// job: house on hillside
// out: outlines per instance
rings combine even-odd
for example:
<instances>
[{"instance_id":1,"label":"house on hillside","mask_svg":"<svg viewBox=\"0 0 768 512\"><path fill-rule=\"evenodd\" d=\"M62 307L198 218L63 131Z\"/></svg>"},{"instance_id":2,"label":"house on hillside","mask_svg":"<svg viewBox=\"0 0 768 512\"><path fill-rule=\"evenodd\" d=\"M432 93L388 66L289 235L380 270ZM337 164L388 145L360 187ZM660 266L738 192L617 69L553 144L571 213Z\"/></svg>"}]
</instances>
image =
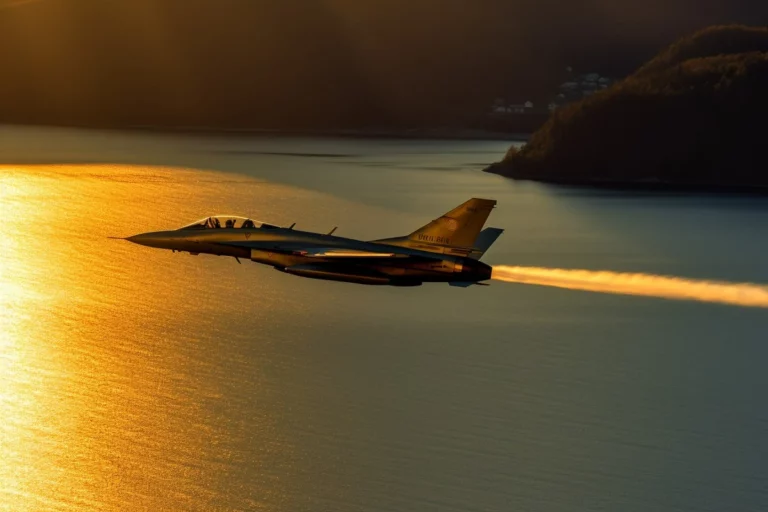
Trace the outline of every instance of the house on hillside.
<instances>
[{"instance_id":1,"label":"house on hillside","mask_svg":"<svg viewBox=\"0 0 768 512\"><path fill-rule=\"evenodd\" d=\"M529 101L519 104L508 103L502 98L497 98L494 103L491 109L491 113L496 115L519 114L524 114L533 112L534 108L533 102Z\"/></svg>"},{"instance_id":2,"label":"house on hillside","mask_svg":"<svg viewBox=\"0 0 768 512\"><path fill-rule=\"evenodd\" d=\"M572 76L560 85L558 94L552 100L550 104L550 110L553 110L563 105L592 95L601 90L607 89L614 81L610 78L593 72L584 74L577 76ZM552 104L555 105L553 109Z\"/></svg>"}]
</instances>

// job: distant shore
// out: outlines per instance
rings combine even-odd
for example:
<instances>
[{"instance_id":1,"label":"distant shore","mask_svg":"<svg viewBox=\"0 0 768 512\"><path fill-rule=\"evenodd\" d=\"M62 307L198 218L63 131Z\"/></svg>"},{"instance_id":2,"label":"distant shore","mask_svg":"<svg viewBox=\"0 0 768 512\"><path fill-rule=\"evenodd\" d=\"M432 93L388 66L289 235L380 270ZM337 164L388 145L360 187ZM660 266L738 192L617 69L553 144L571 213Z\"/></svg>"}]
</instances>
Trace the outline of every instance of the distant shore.
<instances>
[{"instance_id":1,"label":"distant shore","mask_svg":"<svg viewBox=\"0 0 768 512\"><path fill-rule=\"evenodd\" d=\"M278 137L319 137L369 139L464 140L527 141L531 134L498 131L483 129L444 127L434 128L394 129L390 128L336 129L307 129L301 130L205 127L183 126L178 127L168 126L142 125L110 126L59 125L51 124L0 124L1 127L71 129L101 131L114 131L182 135L231 136Z\"/></svg>"},{"instance_id":2,"label":"distant shore","mask_svg":"<svg viewBox=\"0 0 768 512\"><path fill-rule=\"evenodd\" d=\"M530 133L512 133L486 130L482 129L450 128L378 129L341 129L295 130L269 129L254 129L250 128L236 129L201 127L173 127L134 126L121 129L135 131L182 134L202 134L215 136L220 135L224 136L233 135L280 137L330 137L370 139L426 139L449 140L483 140L526 141L530 137Z\"/></svg>"}]
</instances>

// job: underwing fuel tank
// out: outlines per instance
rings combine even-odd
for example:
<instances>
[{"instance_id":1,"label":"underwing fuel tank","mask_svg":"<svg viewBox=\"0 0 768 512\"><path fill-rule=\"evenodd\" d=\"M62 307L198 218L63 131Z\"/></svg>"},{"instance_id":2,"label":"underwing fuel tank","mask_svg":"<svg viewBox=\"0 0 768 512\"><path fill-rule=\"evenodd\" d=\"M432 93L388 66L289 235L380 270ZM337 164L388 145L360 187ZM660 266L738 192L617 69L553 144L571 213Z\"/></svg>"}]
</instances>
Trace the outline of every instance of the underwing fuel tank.
<instances>
[{"instance_id":1,"label":"underwing fuel tank","mask_svg":"<svg viewBox=\"0 0 768 512\"><path fill-rule=\"evenodd\" d=\"M397 280L383 274L359 272L350 273L347 269L330 267L326 265L301 264L277 269L286 273L298 276L317 279L329 280L371 285L413 286L418 286L423 283L416 281L409 281Z\"/></svg>"}]
</instances>

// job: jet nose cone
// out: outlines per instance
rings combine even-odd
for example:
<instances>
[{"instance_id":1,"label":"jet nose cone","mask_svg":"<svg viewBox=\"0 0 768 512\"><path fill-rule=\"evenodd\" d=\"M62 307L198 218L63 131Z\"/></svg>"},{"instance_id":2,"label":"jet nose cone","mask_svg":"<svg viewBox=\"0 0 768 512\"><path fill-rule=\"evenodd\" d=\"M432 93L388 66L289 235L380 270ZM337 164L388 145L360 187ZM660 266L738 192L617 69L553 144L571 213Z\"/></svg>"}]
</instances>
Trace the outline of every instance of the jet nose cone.
<instances>
[{"instance_id":1,"label":"jet nose cone","mask_svg":"<svg viewBox=\"0 0 768 512\"><path fill-rule=\"evenodd\" d=\"M139 234L131 236L125 238L124 239L137 244L144 245L144 241L147 240L147 234Z\"/></svg>"},{"instance_id":2,"label":"jet nose cone","mask_svg":"<svg viewBox=\"0 0 768 512\"><path fill-rule=\"evenodd\" d=\"M161 234L157 233L143 233L128 237L125 239L131 242L141 245L158 248L163 248L165 244L166 240Z\"/></svg>"}]
</instances>

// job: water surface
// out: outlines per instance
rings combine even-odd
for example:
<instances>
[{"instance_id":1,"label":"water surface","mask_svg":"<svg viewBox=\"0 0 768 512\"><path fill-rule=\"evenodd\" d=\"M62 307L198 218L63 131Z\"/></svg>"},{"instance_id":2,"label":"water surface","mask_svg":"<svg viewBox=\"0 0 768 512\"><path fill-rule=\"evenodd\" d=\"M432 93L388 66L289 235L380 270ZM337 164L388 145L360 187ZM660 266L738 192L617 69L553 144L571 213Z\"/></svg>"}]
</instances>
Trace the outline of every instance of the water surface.
<instances>
[{"instance_id":1,"label":"water surface","mask_svg":"<svg viewBox=\"0 0 768 512\"><path fill-rule=\"evenodd\" d=\"M166 510L385 511L393 510L680 511L765 510L768 506L768 412L764 405L767 313L763 310L507 284L459 289L437 284L408 289L371 287L303 279L230 258L174 254L105 238L180 226L211 213L231 213L302 228L371 239L406 234L473 195L500 201L488 224L508 230L484 258L492 264L599 269L766 283L768 203L760 198L597 193L509 181L478 170L504 153L506 141L426 141L189 137L51 129L0 128L0 511Z\"/></svg>"}]
</instances>

